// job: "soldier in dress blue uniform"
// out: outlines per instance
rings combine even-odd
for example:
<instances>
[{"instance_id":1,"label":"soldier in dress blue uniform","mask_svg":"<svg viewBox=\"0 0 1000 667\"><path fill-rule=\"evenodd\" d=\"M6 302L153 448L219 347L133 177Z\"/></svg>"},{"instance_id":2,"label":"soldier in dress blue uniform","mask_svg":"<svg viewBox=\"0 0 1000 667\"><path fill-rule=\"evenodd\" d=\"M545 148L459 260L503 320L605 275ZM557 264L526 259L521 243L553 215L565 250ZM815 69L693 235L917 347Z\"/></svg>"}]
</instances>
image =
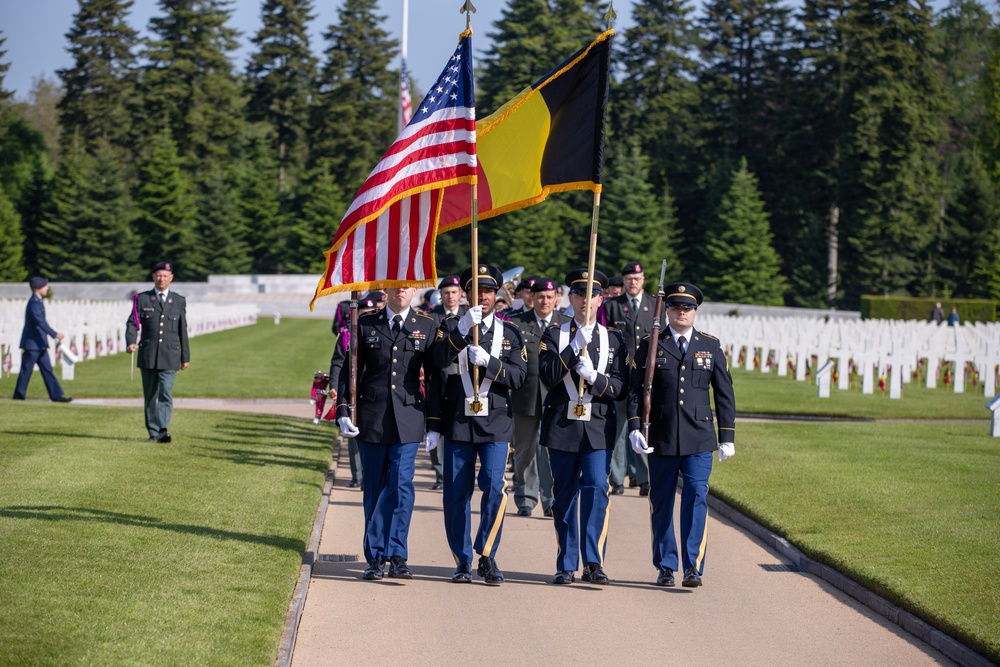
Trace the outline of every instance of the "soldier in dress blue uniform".
<instances>
[{"instance_id":1,"label":"soldier in dress blue uniform","mask_svg":"<svg viewBox=\"0 0 1000 667\"><path fill-rule=\"evenodd\" d=\"M567 323L570 318L554 310L558 300L555 281L548 278L538 278L531 286L533 309L512 315L510 322L518 327L527 353L527 371L524 384L512 394L514 410L514 496L519 516L530 516L536 504L541 501L544 516L552 517L552 476L548 460L548 453L539 445L539 437L543 403L548 389L539 379L539 345L543 335L549 326Z\"/></svg>"},{"instance_id":2,"label":"soldier in dress blue uniform","mask_svg":"<svg viewBox=\"0 0 1000 667\"><path fill-rule=\"evenodd\" d=\"M27 303L20 347L22 354L20 370L13 396L14 400L24 400L33 370L37 363L51 401L58 402L71 402L72 398L65 395L54 373L48 354L48 337L53 337L58 342L63 340L64 334L56 332L46 321L44 305L42 299L49 292L48 281L45 277L33 277L28 282L33 294Z\"/></svg>"},{"instance_id":3,"label":"soldier in dress blue uniform","mask_svg":"<svg viewBox=\"0 0 1000 667\"><path fill-rule=\"evenodd\" d=\"M346 361L338 382L338 422L344 435L357 438L364 472L362 486L365 524L364 549L367 567L363 575L364 580L378 580L384 577L383 566L389 562L388 577L411 580L412 573L407 564L408 552L407 538L415 497L413 481L416 453L426 431L440 431L436 373L431 370L429 349L436 336L437 326L434 318L410 305L416 290L412 287L389 288L385 308L358 318L357 334L356 425L350 419L350 357ZM426 400L421 382L422 370L427 385Z\"/></svg>"},{"instance_id":4,"label":"soldier in dress blue uniform","mask_svg":"<svg viewBox=\"0 0 1000 667\"><path fill-rule=\"evenodd\" d=\"M137 366L140 370L143 383L145 424L151 441L169 443L172 439L168 429L172 414L172 392L177 370L186 370L190 364L190 353L186 317L186 298L169 289L174 276L172 263L160 262L153 266L152 277L155 288L134 296L132 313L127 321L125 337L128 353L138 351Z\"/></svg>"},{"instance_id":5,"label":"soldier in dress blue uniform","mask_svg":"<svg viewBox=\"0 0 1000 667\"><path fill-rule=\"evenodd\" d=\"M473 549L479 554L478 573L487 584L498 585L505 578L494 560L502 534L503 518L507 500L505 470L513 429L511 393L522 385L526 372L526 353L517 327L499 319L494 312L496 293L503 280L502 272L492 266L478 265L475 272L469 268L461 275L461 286L470 293L473 278L478 281L478 302L460 318L452 317L444 321L432 350L434 365L446 374L443 390L440 431L443 435L444 480L443 501L446 535L457 565L452 580L457 583L470 583ZM480 524L474 544L470 538L471 508L477 455L480 465L478 484L481 491ZM473 367L478 368L479 388L474 387ZM479 327L478 345L473 344L473 330ZM434 446L428 433L428 446Z\"/></svg>"},{"instance_id":6,"label":"soldier in dress blue uniform","mask_svg":"<svg viewBox=\"0 0 1000 667\"><path fill-rule=\"evenodd\" d=\"M653 375L648 445L641 431L640 412L643 401L643 386L650 339L645 338L634 357L628 401L629 439L634 451L647 453L649 462L653 565L658 569L657 586L674 586L673 574L678 568L678 549L673 522L673 508L678 475L684 476L680 514L681 562L684 573L683 585L687 587L701 586L707 542L708 482L712 467L712 452L718 449L720 462L735 454L735 397L727 359L717 339L694 328L697 307L703 303L703 293L693 284L677 282L666 286L664 302L669 325L659 337ZM715 401L715 415L711 407L710 389ZM718 438L712 419L717 421Z\"/></svg>"},{"instance_id":7,"label":"soldier in dress blue uniform","mask_svg":"<svg viewBox=\"0 0 1000 667\"><path fill-rule=\"evenodd\" d=\"M541 426L541 442L548 450L553 476L553 513L558 546L554 584L572 584L580 561L581 543L584 566L582 580L596 584L607 584L609 579L603 568L608 525L610 467L616 432L616 400L628 391L628 352L620 334L596 322L607 278L600 270L590 278L585 268L568 273L566 279L574 312L574 320L547 328L540 345L539 376L548 389ZM590 321L583 324L588 298L591 302ZM584 390L582 398L578 392L582 377Z\"/></svg>"},{"instance_id":8,"label":"soldier in dress blue uniform","mask_svg":"<svg viewBox=\"0 0 1000 667\"><path fill-rule=\"evenodd\" d=\"M625 341L630 359L634 359L638 347L642 339L651 333L655 314L655 299L644 293L644 268L639 262L628 262L622 270L623 293L604 302L604 324L620 331ZM626 472L634 471L636 484L640 489L640 495L648 495L648 467L644 456L635 454L629 448L626 435L627 407L623 396L618 405L618 421L611 479L613 494L623 494Z\"/></svg>"}]
</instances>

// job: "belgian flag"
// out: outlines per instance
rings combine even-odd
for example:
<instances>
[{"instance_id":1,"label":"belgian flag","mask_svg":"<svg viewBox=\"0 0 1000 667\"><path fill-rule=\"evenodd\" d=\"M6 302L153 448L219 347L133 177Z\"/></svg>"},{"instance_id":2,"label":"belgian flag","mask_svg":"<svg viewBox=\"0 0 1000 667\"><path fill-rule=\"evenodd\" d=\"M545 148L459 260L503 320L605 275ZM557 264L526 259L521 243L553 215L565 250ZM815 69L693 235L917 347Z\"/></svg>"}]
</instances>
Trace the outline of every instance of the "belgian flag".
<instances>
[{"instance_id":1,"label":"belgian flag","mask_svg":"<svg viewBox=\"0 0 1000 667\"><path fill-rule=\"evenodd\" d=\"M478 183L478 220L541 203L551 192L575 190L601 191L602 171L609 83L609 68L612 30L608 30L534 84L524 90L491 115L476 122L479 170ZM439 233L471 223L471 185L463 183L446 188L438 225Z\"/></svg>"}]
</instances>

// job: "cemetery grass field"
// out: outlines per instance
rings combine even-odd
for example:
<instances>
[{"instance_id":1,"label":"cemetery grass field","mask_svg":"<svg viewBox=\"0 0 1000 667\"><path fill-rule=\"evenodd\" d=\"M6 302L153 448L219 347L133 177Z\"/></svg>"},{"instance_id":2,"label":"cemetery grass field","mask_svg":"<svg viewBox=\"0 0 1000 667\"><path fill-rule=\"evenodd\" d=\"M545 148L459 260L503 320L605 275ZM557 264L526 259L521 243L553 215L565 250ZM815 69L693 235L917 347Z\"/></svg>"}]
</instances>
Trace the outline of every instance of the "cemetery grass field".
<instances>
[{"instance_id":1,"label":"cemetery grass field","mask_svg":"<svg viewBox=\"0 0 1000 667\"><path fill-rule=\"evenodd\" d=\"M275 325L272 318L261 318L257 324L191 338L191 367L178 374L174 388L174 397L265 399L303 398L308 401L314 372L318 370L328 371L335 340L328 320L282 318L280 325ZM134 370L134 379L130 379L131 354L120 353L85 361L77 365L74 380L62 383L66 393L76 398L142 398L142 385L139 369ZM48 398L37 368L28 389L28 398ZM8 398L13 395L16 376L5 376L0 382L0 397ZM61 379L61 368L56 366L56 375Z\"/></svg>"},{"instance_id":2,"label":"cemetery grass field","mask_svg":"<svg viewBox=\"0 0 1000 667\"><path fill-rule=\"evenodd\" d=\"M0 380L0 538L10 556L0 576L0 662L40 664L109 662L115 664L260 664L272 660L329 457L329 429L317 430L302 420L218 412L176 410L172 431L185 437L164 448L145 443L140 409L10 402L13 380ZM893 422L739 422L736 458L714 468L712 491L785 537L810 556L831 565L1000 663L1000 565L1000 446L989 435L989 420L982 391L957 394L943 386L930 391L914 382L903 386L903 400L890 400L886 394L862 395L859 385L819 400L814 382L734 369L739 413L900 420ZM313 371L327 368L334 341L327 321L283 319L278 327L268 318L257 325L191 339L193 367L178 376L177 397L308 398ZM127 354L80 363L66 393L80 397L141 397L141 380L128 381ZM44 387L36 372L28 397L45 398Z\"/></svg>"},{"instance_id":3,"label":"cemetery grass field","mask_svg":"<svg viewBox=\"0 0 1000 667\"><path fill-rule=\"evenodd\" d=\"M299 572L330 459L331 431L300 420L252 414L178 410L174 417L175 443L162 445L146 442L140 410L121 408L6 401L0 409L0 542L3 546L0 587L0 665L271 665L275 658L284 619Z\"/></svg>"},{"instance_id":4,"label":"cemetery grass field","mask_svg":"<svg viewBox=\"0 0 1000 667\"><path fill-rule=\"evenodd\" d=\"M912 423L785 423L759 422L739 424L735 458L713 467L711 492L792 542L807 555L834 568L969 645L994 662L1000 662L1000 496L1000 442L988 436L988 424L974 422Z\"/></svg>"}]
</instances>

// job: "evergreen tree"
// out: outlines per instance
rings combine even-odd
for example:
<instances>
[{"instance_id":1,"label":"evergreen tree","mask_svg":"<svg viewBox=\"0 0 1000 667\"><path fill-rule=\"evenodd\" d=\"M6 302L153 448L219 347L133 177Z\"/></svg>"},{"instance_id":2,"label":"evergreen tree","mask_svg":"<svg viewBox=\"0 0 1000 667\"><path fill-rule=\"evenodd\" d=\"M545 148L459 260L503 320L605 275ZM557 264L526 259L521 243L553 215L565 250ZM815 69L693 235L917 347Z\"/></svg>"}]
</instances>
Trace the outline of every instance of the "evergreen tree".
<instances>
[{"instance_id":1,"label":"evergreen tree","mask_svg":"<svg viewBox=\"0 0 1000 667\"><path fill-rule=\"evenodd\" d=\"M129 195L128 186L122 165L127 164L121 149L115 148L106 139L98 139L95 144L92 158L85 157L82 190L82 199L75 208L72 251L60 272L64 280L81 281L124 281L139 280L145 274L140 265L140 248L137 242L134 226L137 212Z\"/></svg>"},{"instance_id":2,"label":"evergreen tree","mask_svg":"<svg viewBox=\"0 0 1000 667\"><path fill-rule=\"evenodd\" d=\"M176 264L186 270L185 263L191 258L195 207L189 182L181 169L181 160L175 143L167 131L153 136L149 154L139 167L139 183L134 197L140 214L137 221L138 235L142 242L142 258L156 257Z\"/></svg>"},{"instance_id":3,"label":"evergreen tree","mask_svg":"<svg viewBox=\"0 0 1000 667\"><path fill-rule=\"evenodd\" d=\"M41 136L45 151L47 162L50 166L58 166L62 129L59 117L58 104L64 94L57 80L43 76L34 77L28 97L28 102L23 111L23 119Z\"/></svg>"},{"instance_id":4,"label":"evergreen tree","mask_svg":"<svg viewBox=\"0 0 1000 667\"><path fill-rule=\"evenodd\" d=\"M188 267L185 271L185 277L191 280L206 280L210 274L244 274L250 271L252 260L245 222L238 199L238 191L227 174L220 169L216 170L206 182L206 194L199 200L200 210L193 231L194 241Z\"/></svg>"},{"instance_id":5,"label":"evergreen tree","mask_svg":"<svg viewBox=\"0 0 1000 667\"><path fill-rule=\"evenodd\" d=\"M311 166L327 163L335 180L351 193L355 193L391 144L396 134L398 72L390 69L390 64L397 54L397 44L382 27L386 17L376 13L378 0L345 0L338 11L338 21L328 27L322 35L328 46L324 52L324 63L319 78L319 92L311 113Z\"/></svg>"},{"instance_id":6,"label":"evergreen tree","mask_svg":"<svg viewBox=\"0 0 1000 667\"><path fill-rule=\"evenodd\" d=\"M27 277L23 262L23 254L24 236L22 232L20 218L12 203L6 196L2 187L0 187L0 282L21 282Z\"/></svg>"},{"instance_id":7,"label":"evergreen tree","mask_svg":"<svg viewBox=\"0 0 1000 667\"><path fill-rule=\"evenodd\" d=\"M497 109L526 87L530 85L594 39L603 29L598 2L583 0L510 0L490 34L491 46L484 56L476 83L477 116L484 117Z\"/></svg>"},{"instance_id":8,"label":"evergreen tree","mask_svg":"<svg viewBox=\"0 0 1000 667\"><path fill-rule=\"evenodd\" d=\"M203 178L209 178L217 165L230 163L237 155L244 126L244 103L229 54L237 48L237 32L227 26L231 13L225 0L158 0L163 15L150 20L150 30L155 36L148 44L142 56L149 63L144 70L141 89L145 105L146 136L151 136L164 129L168 130L184 163L184 169L194 184L199 185Z\"/></svg>"},{"instance_id":9,"label":"evergreen tree","mask_svg":"<svg viewBox=\"0 0 1000 667\"><path fill-rule=\"evenodd\" d=\"M47 214L52 189L53 173L44 159L37 159L34 164L29 182L22 192L19 209L24 237L23 258L25 268L31 276L43 273L39 264L39 244L43 238L43 227Z\"/></svg>"},{"instance_id":10,"label":"evergreen tree","mask_svg":"<svg viewBox=\"0 0 1000 667\"><path fill-rule=\"evenodd\" d=\"M325 267L325 258L323 253L330 248L335 233L346 210L343 193L327 170L320 168L312 173L299 194L297 210L292 216L293 222L289 225L284 266L289 273L321 273Z\"/></svg>"},{"instance_id":11,"label":"evergreen tree","mask_svg":"<svg viewBox=\"0 0 1000 667\"><path fill-rule=\"evenodd\" d=\"M4 61L7 51L3 47L6 41L6 38L0 29L0 108L5 107L12 98L13 93L5 88L4 81L8 72L10 67L10 63ZM3 128L0 128L1 133Z\"/></svg>"},{"instance_id":12,"label":"evergreen tree","mask_svg":"<svg viewBox=\"0 0 1000 667\"><path fill-rule=\"evenodd\" d=\"M846 16L851 32L849 36L852 57L848 62L848 94L853 127L845 151L840 187L845 191L843 214L847 236L842 263L848 305L856 306L861 294L923 293L930 287L932 244L940 223L942 191L939 147L945 139L940 73L934 68L930 10L926 4L892 0L865 0L851 4Z\"/></svg>"},{"instance_id":13,"label":"evergreen tree","mask_svg":"<svg viewBox=\"0 0 1000 667\"><path fill-rule=\"evenodd\" d=\"M562 233L566 212L566 204L553 197L535 206L510 212L484 221L479 225L480 239L479 256L481 261L496 265L502 272L517 266L524 266L526 274L550 276L560 281L567 271L567 262L574 267L587 264L587 244L577 245L568 243ZM463 270L471 264L471 248L466 244L460 251L458 266ZM589 230L589 219L581 216L574 221Z\"/></svg>"},{"instance_id":14,"label":"evergreen tree","mask_svg":"<svg viewBox=\"0 0 1000 667\"><path fill-rule=\"evenodd\" d=\"M315 17L309 15L313 4L308 0L263 0L263 26L252 39L258 50L251 56L247 70L249 88L248 113L250 120L268 122L274 129L274 148L279 174L278 192L285 192L287 172L303 163L304 139L308 124L308 111L312 88L316 73L316 60L310 50L306 24Z\"/></svg>"},{"instance_id":15,"label":"evergreen tree","mask_svg":"<svg viewBox=\"0 0 1000 667\"><path fill-rule=\"evenodd\" d=\"M647 268L647 291L655 290L662 260L667 259L666 281L681 278L683 267L677 252L676 218L669 195L657 199L649 180L649 160L634 141L630 155L621 155L614 160L601 206L598 253L598 266L609 275L616 275L626 262L639 261Z\"/></svg>"},{"instance_id":16,"label":"evergreen tree","mask_svg":"<svg viewBox=\"0 0 1000 667\"><path fill-rule=\"evenodd\" d=\"M277 164L267 138L259 135L250 140L245 151L246 157L237 174L240 209L247 231L247 239L252 259L251 268L254 273L282 273L282 263L285 256L285 218L277 188Z\"/></svg>"},{"instance_id":17,"label":"evergreen tree","mask_svg":"<svg viewBox=\"0 0 1000 667\"><path fill-rule=\"evenodd\" d=\"M638 140L641 150L651 161L649 180L656 191L665 192L668 181L684 216L692 216L697 209L700 166L698 140L703 132L698 128L700 95L696 81L699 74L698 51L702 45L692 17L693 7L683 0L639 0L633 7L633 24L616 42L616 54L611 61L621 76L619 83L612 83L609 120L614 127L618 145L629 145L633 139Z\"/></svg>"},{"instance_id":18,"label":"evergreen tree","mask_svg":"<svg viewBox=\"0 0 1000 667\"><path fill-rule=\"evenodd\" d=\"M764 305L783 305L783 297L786 287L786 280L780 273L780 260L772 245L773 238L762 198L757 188L756 178L748 171L747 162L742 160L738 171L734 172L729 190L723 198L717 211L720 233L709 238L707 252L710 263L702 280L706 287L705 291L715 301Z\"/></svg>"},{"instance_id":19,"label":"evergreen tree","mask_svg":"<svg viewBox=\"0 0 1000 667\"><path fill-rule=\"evenodd\" d=\"M983 252L978 255L973 271L972 279L976 287L975 296L996 300L1000 300L1000 227L994 227L986 232L983 238Z\"/></svg>"},{"instance_id":20,"label":"evergreen tree","mask_svg":"<svg viewBox=\"0 0 1000 667\"><path fill-rule=\"evenodd\" d=\"M69 279L72 272L70 267L75 260L76 230L85 227L89 203L86 197L89 158L79 140L69 145L64 152L63 158L48 190L50 195L43 208L37 228L37 272L51 280Z\"/></svg>"},{"instance_id":21,"label":"evergreen tree","mask_svg":"<svg viewBox=\"0 0 1000 667\"><path fill-rule=\"evenodd\" d=\"M937 267L938 287L945 293L949 293L954 297L980 297L991 298L988 285L1000 279L1000 275L983 281L983 268L991 265L992 259L980 257L985 253L991 252L992 232L1000 227L1000 198L976 150L961 154L952 179L956 186L943 220L942 255ZM979 266L979 273L973 272Z\"/></svg>"},{"instance_id":22,"label":"evergreen tree","mask_svg":"<svg viewBox=\"0 0 1000 667\"><path fill-rule=\"evenodd\" d=\"M134 49L137 43L137 32L128 25L126 20L134 0L81 0L70 31L66 35L74 65L56 71L62 82L65 93L58 106L62 128L67 140L82 139L88 146L100 137L118 146L128 145L133 115L136 106Z\"/></svg>"},{"instance_id":23,"label":"evergreen tree","mask_svg":"<svg viewBox=\"0 0 1000 667\"><path fill-rule=\"evenodd\" d=\"M994 29L991 36L986 64L980 80L981 96L984 102L984 113L985 117L981 132L980 145L982 146L984 161L994 181L1000 183L1000 29Z\"/></svg>"}]
</instances>

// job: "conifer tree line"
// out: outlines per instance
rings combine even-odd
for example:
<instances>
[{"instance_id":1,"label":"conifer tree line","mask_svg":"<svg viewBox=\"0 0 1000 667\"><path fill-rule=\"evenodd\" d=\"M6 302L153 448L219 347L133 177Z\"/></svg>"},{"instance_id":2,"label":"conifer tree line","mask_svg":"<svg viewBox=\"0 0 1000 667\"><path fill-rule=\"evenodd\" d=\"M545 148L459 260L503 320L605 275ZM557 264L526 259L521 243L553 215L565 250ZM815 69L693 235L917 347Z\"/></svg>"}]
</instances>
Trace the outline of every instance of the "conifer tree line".
<instances>
[{"instance_id":1,"label":"conifer tree line","mask_svg":"<svg viewBox=\"0 0 1000 667\"><path fill-rule=\"evenodd\" d=\"M614 38L612 87L599 224L598 267L612 274L634 259L656 268L666 258L668 279L700 283L713 301L855 309L863 293L1000 299L1000 30L994 12L978 0L954 0L936 10L921 0L803 0L635 0L630 21ZM151 261L169 257L182 281L229 273L318 273L346 205L396 135L398 47L375 0L344 0L319 44L310 44L313 0L261 0L261 25L248 39L250 55L241 70L233 56L239 44L226 0L160 0L144 40L127 23L133 0L81 0L66 40L73 62L53 80L38 79L27 100L15 100L2 84L9 66L0 31L0 282L38 273L54 280L142 280ZM606 0L507 0L500 19L484 30L491 40L476 63L477 116L484 117L603 31ZM480 223L480 257L505 269L516 266L556 278L586 262L592 207L591 193L561 193L536 206ZM470 234L466 227L438 237L437 268L442 276L468 265Z\"/></svg>"}]
</instances>

